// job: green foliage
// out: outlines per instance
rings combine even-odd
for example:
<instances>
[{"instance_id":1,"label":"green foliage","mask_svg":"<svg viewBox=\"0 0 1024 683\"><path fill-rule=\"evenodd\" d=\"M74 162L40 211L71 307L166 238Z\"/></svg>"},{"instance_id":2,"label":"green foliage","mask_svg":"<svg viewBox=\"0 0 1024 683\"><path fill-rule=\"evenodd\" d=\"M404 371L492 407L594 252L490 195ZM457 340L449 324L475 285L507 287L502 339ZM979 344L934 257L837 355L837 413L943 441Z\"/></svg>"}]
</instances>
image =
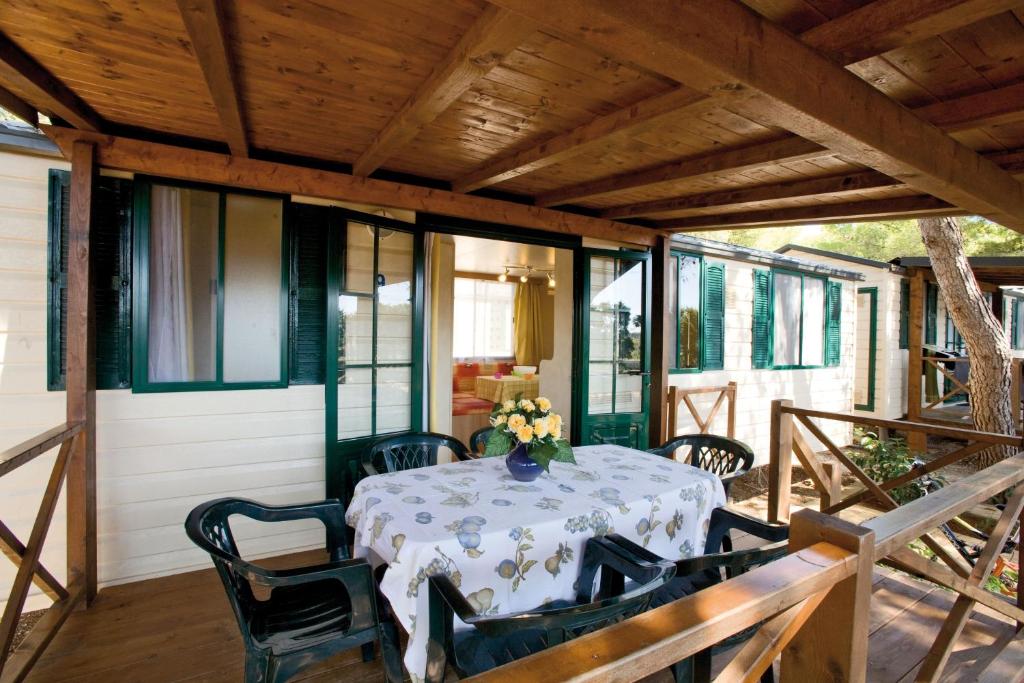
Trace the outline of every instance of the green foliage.
<instances>
[{"instance_id":1,"label":"green foliage","mask_svg":"<svg viewBox=\"0 0 1024 683\"><path fill-rule=\"evenodd\" d=\"M881 483L905 474L913 468L915 459L904 439L896 437L881 441L875 433L859 429L855 430L854 441L859 448L851 454L851 460L875 481ZM919 478L905 485L892 489L889 493L898 504L903 504L921 497L927 493L925 486Z\"/></svg>"},{"instance_id":2,"label":"green foliage","mask_svg":"<svg viewBox=\"0 0 1024 683\"><path fill-rule=\"evenodd\" d=\"M550 401L542 396L534 400L522 399L520 394L516 398L494 406L489 420L494 428L485 447L484 457L508 455L518 444L526 444L527 455L545 470L549 472L550 462L554 461L575 464L574 456L567 440L562 437L562 417L553 412Z\"/></svg>"}]
</instances>

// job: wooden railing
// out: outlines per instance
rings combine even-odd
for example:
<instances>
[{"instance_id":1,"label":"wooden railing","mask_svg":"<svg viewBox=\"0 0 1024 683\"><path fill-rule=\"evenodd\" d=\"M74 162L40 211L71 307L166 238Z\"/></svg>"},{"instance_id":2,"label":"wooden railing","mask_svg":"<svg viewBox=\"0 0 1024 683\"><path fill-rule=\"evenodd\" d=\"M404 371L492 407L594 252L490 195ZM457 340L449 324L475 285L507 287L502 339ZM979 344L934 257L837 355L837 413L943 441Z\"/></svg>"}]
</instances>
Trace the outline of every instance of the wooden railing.
<instances>
[{"instance_id":1,"label":"wooden railing","mask_svg":"<svg viewBox=\"0 0 1024 683\"><path fill-rule=\"evenodd\" d=\"M23 542L0 520L0 551L18 567L0 622L0 683L10 683L23 680L72 611L85 596L85 586L80 576L68 576L68 586L63 586L40 561L42 550L68 470L75 440L82 437L83 423L61 425L20 444L0 454L0 478L54 448L59 447L27 544ZM18 623L32 584L40 588L53 602L16 650L11 649Z\"/></svg>"},{"instance_id":2,"label":"wooden railing","mask_svg":"<svg viewBox=\"0 0 1024 683\"><path fill-rule=\"evenodd\" d=\"M662 435L661 444L678 434L678 426L679 408L681 403L686 406L700 433L709 433L714 422L724 404L726 408L727 427L726 436L735 437L737 382L730 382L723 386L689 388L672 386L667 389L667 433ZM703 415L691 398L695 395L717 394L707 413Z\"/></svg>"},{"instance_id":3,"label":"wooden railing","mask_svg":"<svg viewBox=\"0 0 1024 683\"><path fill-rule=\"evenodd\" d=\"M971 422L942 417L942 405L949 399L958 395L964 395L968 400L973 392L969 381L963 382L956 377L956 373L948 369L948 365L970 363L970 357L950 357L927 355L922 354L919 358L925 371L935 371L950 387L947 392L941 382L937 389L936 399L924 398L921 405L914 405L908 396L907 419L913 422L922 420L934 423L958 424L967 428L971 428ZM1012 360L1011 403L1014 416L1014 424L1019 435L1024 432L1024 359L1016 358ZM910 381L920 384L922 374L911 374Z\"/></svg>"},{"instance_id":4,"label":"wooden railing","mask_svg":"<svg viewBox=\"0 0 1024 683\"><path fill-rule=\"evenodd\" d=\"M792 517L788 556L743 575L609 627L477 676L474 681L518 683L522 681L636 681L760 623L758 630L721 673L717 681L756 681L781 653L781 681L839 680L861 682L866 676L870 600L874 562L904 556L906 544L984 500L1024 481L1023 453L858 526L816 511L802 510ZM1017 620L1024 618L1023 609L981 588L1024 500L1024 492L1013 496L971 576L965 579L938 572L935 580L960 594L923 665L918 681L938 681L953 645L977 601ZM983 675L996 675L1008 662L997 656Z\"/></svg>"}]
</instances>

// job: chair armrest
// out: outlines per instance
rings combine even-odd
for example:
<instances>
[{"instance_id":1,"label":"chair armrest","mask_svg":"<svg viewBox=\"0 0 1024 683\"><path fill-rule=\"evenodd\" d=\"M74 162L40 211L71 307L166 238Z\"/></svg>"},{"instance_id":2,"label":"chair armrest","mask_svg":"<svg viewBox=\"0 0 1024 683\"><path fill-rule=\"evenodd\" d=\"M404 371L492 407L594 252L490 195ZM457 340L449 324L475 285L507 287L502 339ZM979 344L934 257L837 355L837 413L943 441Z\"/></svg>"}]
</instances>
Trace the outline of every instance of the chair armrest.
<instances>
[{"instance_id":1,"label":"chair armrest","mask_svg":"<svg viewBox=\"0 0 1024 683\"><path fill-rule=\"evenodd\" d=\"M235 568L238 573L252 583L272 588L284 586L291 586L318 581L332 579L339 580L346 584L361 582L360 574L365 574L366 587L374 588L371 568L365 559L351 559L325 563L313 566L276 570L268 569L247 561L235 561Z\"/></svg>"},{"instance_id":2,"label":"chair armrest","mask_svg":"<svg viewBox=\"0 0 1024 683\"><path fill-rule=\"evenodd\" d=\"M347 528L345 518L345 506L337 499L328 499L320 502L280 506L272 506L249 500L242 500L240 505L234 512L258 521L268 523L313 519L317 519L325 526L327 533L327 549L333 562L350 558Z\"/></svg>"},{"instance_id":3,"label":"chair armrest","mask_svg":"<svg viewBox=\"0 0 1024 683\"><path fill-rule=\"evenodd\" d=\"M434 617L435 604L442 608L450 609L452 613L464 621L469 622L478 615L465 597L452 582L448 576L441 574L428 576L429 603L432 621Z\"/></svg>"},{"instance_id":4,"label":"chair armrest","mask_svg":"<svg viewBox=\"0 0 1024 683\"><path fill-rule=\"evenodd\" d=\"M719 507L712 511L708 533L704 550L705 555L717 553L722 547L722 539L733 529L743 531L766 541L775 542L786 540L789 536L789 526L784 524L770 524L751 516L726 507Z\"/></svg>"},{"instance_id":5,"label":"chair armrest","mask_svg":"<svg viewBox=\"0 0 1024 683\"><path fill-rule=\"evenodd\" d=\"M375 468L373 461L373 455L371 451L364 451L361 456L361 464L363 469L368 476L375 476L381 473Z\"/></svg>"},{"instance_id":6,"label":"chair armrest","mask_svg":"<svg viewBox=\"0 0 1024 683\"><path fill-rule=\"evenodd\" d=\"M578 583L577 601L583 603L593 601L592 591L596 570L601 569L601 578L599 592L601 597L622 593L626 577L643 586L660 578L667 582L675 573L674 563L651 552L617 534L612 534L605 536L588 539Z\"/></svg>"},{"instance_id":7,"label":"chair armrest","mask_svg":"<svg viewBox=\"0 0 1024 683\"><path fill-rule=\"evenodd\" d=\"M726 568L732 575L755 566L761 565L782 557L786 555L788 550L786 540L780 542L754 549L708 554L680 560L675 563L677 576L687 576L711 569Z\"/></svg>"}]
</instances>

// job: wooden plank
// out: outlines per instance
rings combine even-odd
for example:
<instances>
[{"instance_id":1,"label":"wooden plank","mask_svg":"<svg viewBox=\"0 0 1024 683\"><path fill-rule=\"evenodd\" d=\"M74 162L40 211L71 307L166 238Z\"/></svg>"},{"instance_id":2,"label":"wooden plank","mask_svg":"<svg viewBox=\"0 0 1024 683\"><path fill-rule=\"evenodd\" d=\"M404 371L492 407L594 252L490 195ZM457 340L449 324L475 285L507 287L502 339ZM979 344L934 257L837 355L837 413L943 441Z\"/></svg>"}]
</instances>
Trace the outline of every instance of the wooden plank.
<instances>
[{"instance_id":1,"label":"wooden plank","mask_svg":"<svg viewBox=\"0 0 1024 683\"><path fill-rule=\"evenodd\" d=\"M103 127L103 120L93 109L76 94L6 36L0 33L0 61L6 65L22 91L29 93L28 98L39 111L58 116L77 128L88 131L100 131Z\"/></svg>"},{"instance_id":2,"label":"wooden plank","mask_svg":"<svg viewBox=\"0 0 1024 683\"><path fill-rule=\"evenodd\" d=\"M79 581L69 586L70 593L49 607L34 625L29 633L10 656L3 668L3 674L0 678L0 683L19 683L24 680L75 608L84 597L85 589Z\"/></svg>"},{"instance_id":3,"label":"wooden plank","mask_svg":"<svg viewBox=\"0 0 1024 683\"><path fill-rule=\"evenodd\" d=\"M198 61L220 120L224 136L233 155L244 157L248 156L247 132L240 93L230 49L223 4L214 0L176 0L191 42L192 48Z\"/></svg>"},{"instance_id":4,"label":"wooden plank","mask_svg":"<svg viewBox=\"0 0 1024 683\"><path fill-rule=\"evenodd\" d=\"M130 171L245 188L404 209L560 233L627 242L642 246L653 246L658 236L656 231L613 221L503 201L393 182L352 176L347 174L139 141L126 138L88 134L64 128L46 126L43 131L68 155L75 140L88 140L96 143L97 163L105 168Z\"/></svg>"},{"instance_id":5,"label":"wooden plank","mask_svg":"<svg viewBox=\"0 0 1024 683\"><path fill-rule=\"evenodd\" d=\"M727 418L727 436L730 438L735 438L736 416L736 405L737 381L730 381L727 386L728 399Z\"/></svg>"},{"instance_id":6,"label":"wooden plank","mask_svg":"<svg viewBox=\"0 0 1024 683\"><path fill-rule=\"evenodd\" d=\"M816 454L799 429L793 429L792 434L793 452L797 457L803 467L807 471L816 487L822 495L829 495L831 476L826 473L822 464L818 459Z\"/></svg>"},{"instance_id":7,"label":"wooden plank","mask_svg":"<svg viewBox=\"0 0 1024 683\"><path fill-rule=\"evenodd\" d=\"M64 423L14 446L0 453L0 477L57 446L82 431L82 423Z\"/></svg>"},{"instance_id":8,"label":"wooden plank","mask_svg":"<svg viewBox=\"0 0 1024 683\"><path fill-rule=\"evenodd\" d=\"M63 586L41 563L37 563L32 582L54 601L65 599L69 594ZM0 521L0 550L16 567L20 566L26 553L26 548L15 535L4 523Z\"/></svg>"},{"instance_id":9,"label":"wooden plank","mask_svg":"<svg viewBox=\"0 0 1024 683\"><path fill-rule=\"evenodd\" d=\"M948 132L957 132L980 127L998 125L1020 121L1024 116L1024 81L1000 88L965 96L954 100L936 103L914 110L925 119Z\"/></svg>"},{"instance_id":10,"label":"wooden plank","mask_svg":"<svg viewBox=\"0 0 1024 683\"><path fill-rule=\"evenodd\" d=\"M847 193L879 188L899 186L901 182L876 171L860 171L829 176L748 187L732 190L709 192L611 207L600 212L601 217L613 219L652 215L694 209L722 206L735 207L750 203L781 199L840 196Z\"/></svg>"},{"instance_id":11,"label":"wooden plank","mask_svg":"<svg viewBox=\"0 0 1024 683\"><path fill-rule=\"evenodd\" d=\"M709 179L724 172L737 173L755 169L769 163L786 163L817 159L834 155L830 151L812 142L793 136L780 140L752 145L730 150L713 152L683 159L640 171L623 173L592 181L581 183L538 195L535 204L542 206L553 206L612 193L684 179L692 180Z\"/></svg>"},{"instance_id":12,"label":"wooden plank","mask_svg":"<svg viewBox=\"0 0 1024 683\"><path fill-rule=\"evenodd\" d=\"M975 212L1009 228L1024 232L1024 186L993 163L924 121L868 83L849 72L736 0L722 0L687 3L657 0L636 5L607 0L566 0L553 5L537 0L494 0L495 4L522 13L558 33L587 40L593 48L676 80L721 101L729 110L760 123L781 127L829 148L850 161L868 166L963 210Z\"/></svg>"},{"instance_id":13,"label":"wooden plank","mask_svg":"<svg viewBox=\"0 0 1024 683\"><path fill-rule=\"evenodd\" d=\"M1000 653L981 673L977 679L977 683L1019 683L1024 680L1024 631L1016 635L1004 648Z\"/></svg>"},{"instance_id":14,"label":"wooden plank","mask_svg":"<svg viewBox=\"0 0 1024 683\"><path fill-rule=\"evenodd\" d=\"M947 202L928 196L911 196L905 197L751 211L667 219L653 222L657 228L677 232L693 232L717 229L826 223L849 222L859 220L870 220L881 221L893 217L936 215L963 215Z\"/></svg>"},{"instance_id":15,"label":"wooden plank","mask_svg":"<svg viewBox=\"0 0 1024 683\"><path fill-rule=\"evenodd\" d=\"M1013 8L1019 4L1017 0L877 0L802 33L799 38L807 44L835 56L840 63L848 64L964 26Z\"/></svg>"},{"instance_id":16,"label":"wooden plank","mask_svg":"<svg viewBox=\"0 0 1024 683\"><path fill-rule=\"evenodd\" d=\"M506 55L517 47L536 29L535 25L519 16L492 6L486 6L481 14L444 60L437 65L430 75L398 110L353 164L353 175L368 176L403 146L415 138L422 129L445 111L477 81L499 64Z\"/></svg>"},{"instance_id":17,"label":"wooden plank","mask_svg":"<svg viewBox=\"0 0 1024 683\"><path fill-rule=\"evenodd\" d=\"M38 114L35 108L5 88L0 87L0 106L30 125L34 127L38 126Z\"/></svg>"},{"instance_id":18,"label":"wooden plank","mask_svg":"<svg viewBox=\"0 0 1024 683\"><path fill-rule=\"evenodd\" d=\"M784 399L776 399L771 402L770 422L771 426L769 465L768 471L769 481L767 518L769 522L788 522L791 502L793 434L794 428L792 414L784 410L792 406L792 402Z\"/></svg>"},{"instance_id":19,"label":"wooden plank","mask_svg":"<svg viewBox=\"0 0 1024 683\"><path fill-rule=\"evenodd\" d=\"M781 559L677 601L469 679L481 682L562 681L635 680L658 671L788 608L852 575L856 561L854 554L828 543L819 543Z\"/></svg>"},{"instance_id":20,"label":"wooden plank","mask_svg":"<svg viewBox=\"0 0 1024 683\"><path fill-rule=\"evenodd\" d=\"M688 88L680 87L644 100L631 106L597 118L570 131L550 138L505 157L490 161L472 172L451 182L455 192L467 192L511 179L560 162L606 143L610 136L622 134L639 126L655 123L662 117L683 115L689 112L694 114L714 107L707 97Z\"/></svg>"},{"instance_id":21,"label":"wooden plank","mask_svg":"<svg viewBox=\"0 0 1024 683\"><path fill-rule=\"evenodd\" d=\"M95 149L91 142L75 140L67 155L71 160L70 213L68 235L67 284L66 411L68 423L82 423L83 431L74 440L68 472L67 497L67 571L68 583L80 579L85 589L84 604L88 605L95 598L97 583L96 467L95 326L93 283L90 254L92 205L92 192L97 172Z\"/></svg>"}]
</instances>

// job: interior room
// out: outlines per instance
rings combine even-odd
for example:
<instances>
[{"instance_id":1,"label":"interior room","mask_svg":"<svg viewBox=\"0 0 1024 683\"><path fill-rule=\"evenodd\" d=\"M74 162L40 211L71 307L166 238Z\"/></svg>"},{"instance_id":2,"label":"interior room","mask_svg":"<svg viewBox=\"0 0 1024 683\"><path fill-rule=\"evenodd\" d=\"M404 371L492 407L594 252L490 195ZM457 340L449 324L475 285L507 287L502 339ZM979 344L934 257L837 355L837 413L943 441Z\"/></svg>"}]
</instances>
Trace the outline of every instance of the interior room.
<instances>
[{"instance_id":1,"label":"interior room","mask_svg":"<svg viewBox=\"0 0 1024 683\"><path fill-rule=\"evenodd\" d=\"M516 398L548 397L557 411L568 420L571 400L572 330L572 251L555 247L465 236L436 235L431 241L431 373L432 385L431 428L454 436L468 445L474 432L489 425L489 416L496 402Z\"/></svg>"}]
</instances>

